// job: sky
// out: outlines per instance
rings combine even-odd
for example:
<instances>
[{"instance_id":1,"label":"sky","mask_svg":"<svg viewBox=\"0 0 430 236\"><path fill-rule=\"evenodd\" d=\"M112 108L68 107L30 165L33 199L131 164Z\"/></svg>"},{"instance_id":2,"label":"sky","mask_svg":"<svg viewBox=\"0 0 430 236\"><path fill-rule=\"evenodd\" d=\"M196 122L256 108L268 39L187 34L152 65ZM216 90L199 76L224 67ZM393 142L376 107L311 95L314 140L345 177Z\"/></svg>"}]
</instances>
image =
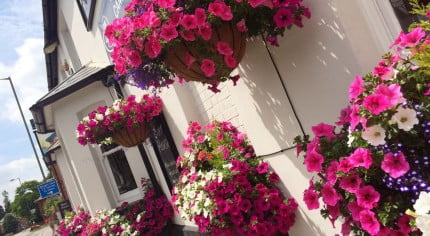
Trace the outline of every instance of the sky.
<instances>
[{"instance_id":1,"label":"sky","mask_svg":"<svg viewBox=\"0 0 430 236\"><path fill-rule=\"evenodd\" d=\"M33 104L47 92L47 86L46 71L43 52L43 26L42 5L41 0L9 0L0 2L0 46L0 78L11 77L13 82L27 122L31 130L31 127L28 121L32 118L29 108ZM8 81L0 81L0 192L7 190L13 199L15 190L19 185L18 181L9 181L14 178L20 178L22 182L35 179L41 181L42 177L39 169L17 105L13 95L12 90ZM3 198L0 196L0 204L3 205Z\"/></svg>"}]
</instances>

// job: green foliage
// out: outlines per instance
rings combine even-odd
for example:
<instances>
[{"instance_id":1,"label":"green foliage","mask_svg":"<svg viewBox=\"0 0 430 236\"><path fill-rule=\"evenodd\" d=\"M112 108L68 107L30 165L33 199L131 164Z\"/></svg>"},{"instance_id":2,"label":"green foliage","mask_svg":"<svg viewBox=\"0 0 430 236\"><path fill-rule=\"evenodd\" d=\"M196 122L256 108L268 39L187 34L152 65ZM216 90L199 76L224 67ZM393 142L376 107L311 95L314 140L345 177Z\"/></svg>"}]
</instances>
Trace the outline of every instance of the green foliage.
<instances>
[{"instance_id":1,"label":"green foliage","mask_svg":"<svg viewBox=\"0 0 430 236\"><path fill-rule=\"evenodd\" d=\"M51 214L56 212L57 206L60 202L64 201L65 200L61 197L57 197L55 198L54 197L46 199L44 203L43 202L44 214L46 216L50 216Z\"/></svg>"},{"instance_id":2,"label":"green foliage","mask_svg":"<svg viewBox=\"0 0 430 236\"><path fill-rule=\"evenodd\" d=\"M4 218L3 225L4 233L14 233L17 231L19 223L16 217L13 215L9 213L7 214L6 214Z\"/></svg>"},{"instance_id":3,"label":"green foliage","mask_svg":"<svg viewBox=\"0 0 430 236\"><path fill-rule=\"evenodd\" d=\"M0 206L0 220L4 217L6 213L5 210L1 204Z\"/></svg>"},{"instance_id":4,"label":"green foliage","mask_svg":"<svg viewBox=\"0 0 430 236\"><path fill-rule=\"evenodd\" d=\"M42 220L41 214L37 205L35 202L39 197L39 193L37 187L41 183L35 180L27 181L17 188L14 200L11 205L11 209L13 213L20 217L26 218L28 220L34 222L38 222ZM31 214L31 209L35 209L37 211L33 214Z\"/></svg>"}]
</instances>

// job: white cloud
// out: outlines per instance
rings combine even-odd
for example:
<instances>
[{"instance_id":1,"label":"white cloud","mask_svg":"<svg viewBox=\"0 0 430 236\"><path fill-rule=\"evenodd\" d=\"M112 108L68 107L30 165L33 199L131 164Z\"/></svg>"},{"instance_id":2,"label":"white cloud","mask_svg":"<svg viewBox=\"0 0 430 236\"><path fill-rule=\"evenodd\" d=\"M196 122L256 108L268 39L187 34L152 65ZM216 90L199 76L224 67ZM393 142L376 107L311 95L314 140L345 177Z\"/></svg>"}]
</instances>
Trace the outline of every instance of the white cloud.
<instances>
[{"instance_id":1,"label":"white cloud","mask_svg":"<svg viewBox=\"0 0 430 236\"><path fill-rule=\"evenodd\" d=\"M4 64L0 62L0 78L11 77L24 113L26 120L31 119L31 114L28 109L32 105L47 92L46 71L43 52L43 39L30 38L25 40L22 45L15 49L18 56L17 60L10 66ZM17 105L8 81L0 81L0 99L2 102L0 106L1 113L0 114L0 119L16 122L22 122Z\"/></svg>"},{"instance_id":2,"label":"white cloud","mask_svg":"<svg viewBox=\"0 0 430 236\"><path fill-rule=\"evenodd\" d=\"M30 157L26 158L22 158L14 160L4 164L0 165L0 193L4 190L9 191L9 198L12 200L15 194L15 190L19 185L19 181L10 181L11 179L18 178L23 182L30 180L36 180L41 181L42 177L38 166L35 157ZM0 203L2 206L3 204L1 201Z\"/></svg>"}]
</instances>

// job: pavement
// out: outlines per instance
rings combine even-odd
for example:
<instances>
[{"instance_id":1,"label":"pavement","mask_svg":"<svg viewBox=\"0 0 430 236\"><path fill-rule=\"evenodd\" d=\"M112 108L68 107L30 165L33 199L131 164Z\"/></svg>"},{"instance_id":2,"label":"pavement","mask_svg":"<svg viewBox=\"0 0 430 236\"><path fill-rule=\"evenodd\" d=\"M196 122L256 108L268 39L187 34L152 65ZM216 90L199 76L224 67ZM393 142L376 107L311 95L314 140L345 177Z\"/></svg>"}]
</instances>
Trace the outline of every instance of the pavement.
<instances>
[{"instance_id":1,"label":"pavement","mask_svg":"<svg viewBox=\"0 0 430 236\"><path fill-rule=\"evenodd\" d=\"M49 226L50 225L46 225L36 230L34 230L30 232L30 229L27 229L20 232L14 235L17 236L51 236L53 235L53 231L52 230Z\"/></svg>"}]
</instances>

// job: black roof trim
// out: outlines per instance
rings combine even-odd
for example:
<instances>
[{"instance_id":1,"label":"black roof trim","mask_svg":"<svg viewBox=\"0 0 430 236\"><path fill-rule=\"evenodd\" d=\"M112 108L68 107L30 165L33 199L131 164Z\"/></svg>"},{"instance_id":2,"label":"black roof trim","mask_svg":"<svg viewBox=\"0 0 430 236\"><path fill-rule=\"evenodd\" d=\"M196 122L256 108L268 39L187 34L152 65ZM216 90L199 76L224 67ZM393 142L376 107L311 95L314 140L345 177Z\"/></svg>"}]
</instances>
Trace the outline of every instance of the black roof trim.
<instances>
[{"instance_id":1,"label":"black roof trim","mask_svg":"<svg viewBox=\"0 0 430 236\"><path fill-rule=\"evenodd\" d=\"M45 48L53 44L58 42L58 30L57 25L58 21L57 12L58 11L57 6L57 0L42 0L43 19L44 31L44 40ZM48 91L55 87L58 83L58 66L57 51L56 49L51 52L47 54L45 50L45 59L48 87Z\"/></svg>"}]
</instances>

